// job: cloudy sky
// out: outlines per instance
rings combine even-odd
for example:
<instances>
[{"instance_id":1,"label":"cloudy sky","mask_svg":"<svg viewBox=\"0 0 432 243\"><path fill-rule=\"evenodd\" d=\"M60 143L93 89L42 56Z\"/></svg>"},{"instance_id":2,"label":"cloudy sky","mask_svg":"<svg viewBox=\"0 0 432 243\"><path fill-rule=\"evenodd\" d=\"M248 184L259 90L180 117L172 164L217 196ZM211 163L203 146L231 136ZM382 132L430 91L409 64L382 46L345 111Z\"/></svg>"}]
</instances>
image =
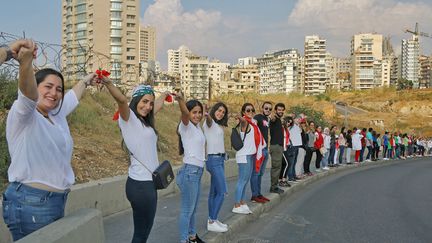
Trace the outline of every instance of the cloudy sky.
<instances>
[{"instance_id":1,"label":"cloudy sky","mask_svg":"<svg viewBox=\"0 0 432 243\"><path fill-rule=\"evenodd\" d=\"M239 57L252 56L260 56L267 51L297 48L303 53L304 35L317 34L326 39L328 52L341 57L349 55L350 42L351 36L358 33L375 32L391 37L395 49L399 53L401 39L412 37L403 30L407 28L412 29L417 21L421 31L432 34L432 1L426 0L264 0L141 0L141 20L143 24L156 26L157 32L157 58L165 68L167 64L167 49L176 49L183 44L189 47L194 53L219 59L225 62L235 63ZM34 1L20 0L11 0L2 2L2 9L8 9L0 15L0 31L21 35L24 30L26 35L38 40L54 43L61 43L61 0L43 0ZM421 46L423 54L432 55L432 38L421 38Z\"/></svg>"}]
</instances>

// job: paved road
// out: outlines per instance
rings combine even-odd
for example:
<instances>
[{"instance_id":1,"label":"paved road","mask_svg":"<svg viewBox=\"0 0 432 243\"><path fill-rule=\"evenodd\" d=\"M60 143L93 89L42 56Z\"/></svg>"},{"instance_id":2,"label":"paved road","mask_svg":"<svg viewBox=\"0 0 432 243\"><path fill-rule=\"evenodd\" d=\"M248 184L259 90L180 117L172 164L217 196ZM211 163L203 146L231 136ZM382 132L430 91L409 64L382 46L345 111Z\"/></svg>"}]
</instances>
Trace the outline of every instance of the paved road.
<instances>
[{"instance_id":1,"label":"paved road","mask_svg":"<svg viewBox=\"0 0 432 243\"><path fill-rule=\"evenodd\" d=\"M346 106L335 104L336 111L340 114L344 115L345 113L345 108L346 110L346 114L349 115L364 113L365 111L362 110L354 107L348 106Z\"/></svg>"},{"instance_id":2,"label":"paved road","mask_svg":"<svg viewBox=\"0 0 432 243\"><path fill-rule=\"evenodd\" d=\"M160 198L159 197L155 221L148 242L161 242L165 243L174 242L179 242L178 220L180 205L180 194L172 194L172 195ZM105 238L107 243L120 243L131 242L133 231L132 212L131 210L127 210L104 218L104 224ZM207 202L209 187L203 185L201 188L201 192L199 202L196 225L198 231L198 235L204 235L207 231L206 226L208 215ZM237 181L236 178L232 178L227 181L228 185L228 195L225 200L219 215L222 222L234 215L231 211L234 204L234 198L235 186ZM262 193L267 195L270 185L270 177L268 173L271 170L267 169L267 173L263 178ZM250 196L250 187L249 185L246 194Z\"/></svg>"},{"instance_id":3,"label":"paved road","mask_svg":"<svg viewBox=\"0 0 432 243\"><path fill-rule=\"evenodd\" d=\"M264 213L256 223L245 225L243 232L230 242L273 242L282 243L291 242L432 242L432 159L429 157L376 168L364 168L357 170L344 172L321 180L308 186L303 190L288 198L268 213Z\"/></svg>"}]
</instances>

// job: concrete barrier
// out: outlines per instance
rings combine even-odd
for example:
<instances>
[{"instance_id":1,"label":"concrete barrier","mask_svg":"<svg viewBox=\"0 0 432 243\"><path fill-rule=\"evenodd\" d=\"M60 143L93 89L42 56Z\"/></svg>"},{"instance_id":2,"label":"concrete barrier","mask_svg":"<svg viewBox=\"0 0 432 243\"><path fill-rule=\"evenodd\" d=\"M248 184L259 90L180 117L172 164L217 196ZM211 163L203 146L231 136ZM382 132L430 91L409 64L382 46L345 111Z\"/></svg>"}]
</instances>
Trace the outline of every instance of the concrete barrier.
<instances>
[{"instance_id":1,"label":"concrete barrier","mask_svg":"<svg viewBox=\"0 0 432 243\"><path fill-rule=\"evenodd\" d=\"M82 184L78 184L73 186L68 197L65 213L66 216L70 215L74 212L83 208L90 208L99 210L104 217L130 208L130 204L126 197L125 191L126 175L103 179ZM0 243L7 243L11 242L11 239L9 231L2 219L2 208L0 205ZM238 175L238 168L234 158L225 162L225 174L227 178L234 177ZM179 192L175 182L172 182L167 189L161 190L158 191L158 198L169 194ZM208 184L210 180L210 176L209 173L204 173L202 180L203 184ZM180 167L180 166L173 167L175 175ZM270 163L268 163L266 167L270 167Z\"/></svg>"},{"instance_id":2,"label":"concrete barrier","mask_svg":"<svg viewBox=\"0 0 432 243\"><path fill-rule=\"evenodd\" d=\"M102 215L99 210L83 208L37 231L36 231L20 240L16 243L46 243L50 242L55 243L74 243L78 242L83 243L101 243L105 242Z\"/></svg>"}]
</instances>

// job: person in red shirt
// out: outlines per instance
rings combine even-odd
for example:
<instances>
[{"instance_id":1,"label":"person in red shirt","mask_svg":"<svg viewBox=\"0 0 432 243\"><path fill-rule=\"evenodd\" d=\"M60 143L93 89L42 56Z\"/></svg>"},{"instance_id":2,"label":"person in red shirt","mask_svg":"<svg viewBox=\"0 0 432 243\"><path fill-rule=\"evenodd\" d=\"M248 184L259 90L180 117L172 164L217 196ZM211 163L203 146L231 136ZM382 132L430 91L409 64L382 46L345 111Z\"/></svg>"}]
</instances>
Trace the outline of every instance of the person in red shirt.
<instances>
[{"instance_id":1,"label":"person in red shirt","mask_svg":"<svg viewBox=\"0 0 432 243\"><path fill-rule=\"evenodd\" d=\"M316 157L317 155L315 163L316 169L320 169L320 166L322 158L322 154L320 151L324 144L324 139L322 133L322 128L323 127L319 126L316 128L316 132L315 135L316 139L314 143L314 148L317 150Z\"/></svg>"},{"instance_id":2,"label":"person in red shirt","mask_svg":"<svg viewBox=\"0 0 432 243\"><path fill-rule=\"evenodd\" d=\"M361 142L362 148L360 154L360 162L363 162L363 159L366 146L366 133L367 129L365 128L362 129L360 134L362 135Z\"/></svg>"}]
</instances>

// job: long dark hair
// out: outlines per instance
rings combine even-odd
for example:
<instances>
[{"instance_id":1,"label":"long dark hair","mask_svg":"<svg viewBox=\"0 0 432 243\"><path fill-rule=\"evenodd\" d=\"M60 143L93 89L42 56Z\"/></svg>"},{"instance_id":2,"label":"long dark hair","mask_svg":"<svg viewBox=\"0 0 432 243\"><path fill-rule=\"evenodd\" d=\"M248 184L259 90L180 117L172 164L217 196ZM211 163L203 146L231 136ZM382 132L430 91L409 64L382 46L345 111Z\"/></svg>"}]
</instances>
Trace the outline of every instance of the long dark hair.
<instances>
[{"instance_id":1,"label":"long dark hair","mask_svg":"<svg viewBox=\"0 0 432 243\"><path fill-rule=\"evenodd\" d=\"M189 112L194 108L197 106L198 106L202 109L200 110L203 111L203 107L202 103L197 100L188 100L190 101L186 102L186 106ZM184 153L184 148L182 142L180 133L178 132L178 128L180 125L181 121L182 122L181 120L177 127L177 133L179 141L179 146L178 144L179 150L179 155L183 155Z\"/></svg>"},{"instance_id":2,"label":"long dark hair","mask_svg":"<svg viewBox=\"0 0 432 243\"><path fill-rule=\"evenodd\" d=\"M60 110L61 110L64 98L65 90L64 79L63 75L59 72L53 69L49 68L45 68L36 72L35 75L37 86L45 80L48 75L54 75L60 78L62 83L62 98L60 102L60 105L56 113L55 114L51 114L54 116L58 114L59 114Z\"/></svg>"},{"instance_id":3,"label":"long dark hair","mask_svg":"<svg viewBox=\"0 0 432 243\"><path fill-rule=\"evenodd\" d=\"M218 102L212 107L209 114L212 119L219 125L224 126L226 127L228 122L228 110L227 106L223 103L222 102ZM215 116L215 112L221 107L222 107L225 109L225 113L223 118L221 120L217 120Z\"/></svg>"},{"instance_id":4,"label":"long dark hair","mask_svg":"<svg viewBox=\"0 0 432 243\"><path fill-rule=\"evenodd\" d=\"M154 104L152 110L144 117L139 114L137 110L137 106L138 104L141 100L144 95L140 95L135 97L130 101L129 108L133 111L136 116L146 127L150 127L154 129L156 133L156 131L154 121Z\"/></svg>"},{"instance_id":5,"label":"long dark hair","mask_svg":"<svg viewBox=\"0 0 432 243\"><path fill-rule=\"evenodd\" d=\"M246 107L251 106L252 106L254 110L255 108L254 107L253 104L249 103L244 103L241 109L241 115L244 116L246 108Z\"/></svg>"}]
</instances>

